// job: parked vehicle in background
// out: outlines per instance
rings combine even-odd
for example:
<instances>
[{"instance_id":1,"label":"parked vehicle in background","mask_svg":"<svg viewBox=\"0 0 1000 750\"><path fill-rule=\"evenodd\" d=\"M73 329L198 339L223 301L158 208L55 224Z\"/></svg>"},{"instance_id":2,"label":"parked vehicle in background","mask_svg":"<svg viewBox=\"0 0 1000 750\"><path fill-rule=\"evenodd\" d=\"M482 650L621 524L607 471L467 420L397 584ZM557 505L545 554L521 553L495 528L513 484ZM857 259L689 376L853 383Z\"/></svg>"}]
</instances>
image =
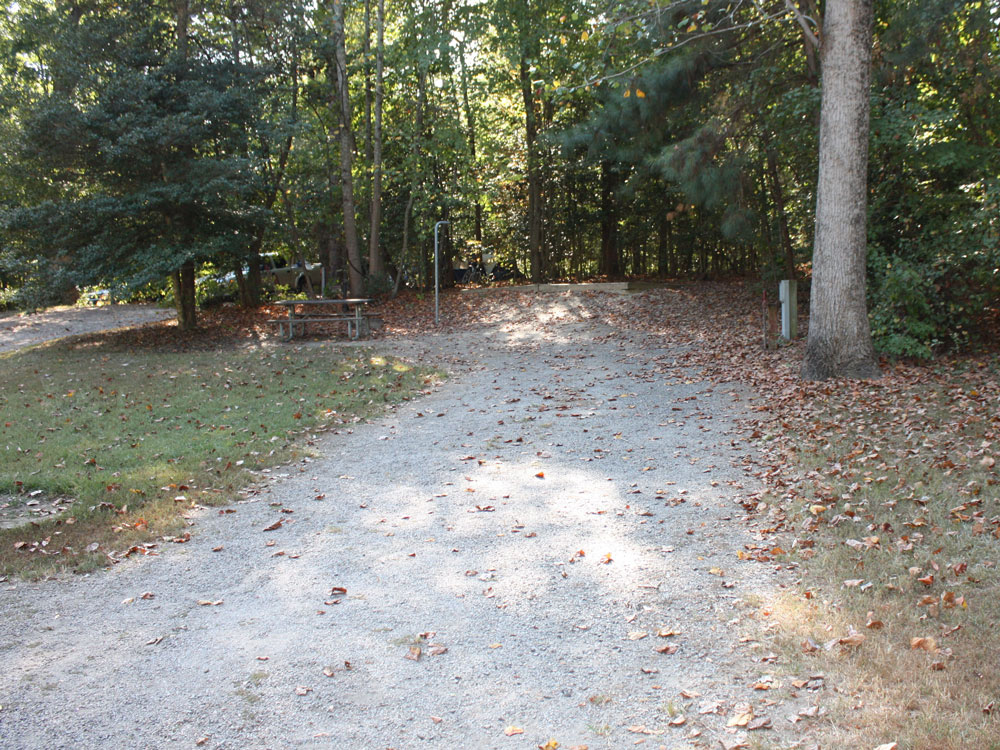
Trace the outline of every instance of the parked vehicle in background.
<instances>
[{"instance_id":1,"label":"parked vehicle in background","mask_svg":"<svg viewBox=\"0 0 1000 750\"><path fill-rule=\"evenodd\" d=\"M325 270L322 264L306 262L304 266L299 263L290 265L279 255L275 253L262 254L262 263L261 270L263 283L270 283L276 286L290 287L299 293L306 290L306 278L312 283L313 292L320 294L325 280Z\"/></svg>"}]
</instances>

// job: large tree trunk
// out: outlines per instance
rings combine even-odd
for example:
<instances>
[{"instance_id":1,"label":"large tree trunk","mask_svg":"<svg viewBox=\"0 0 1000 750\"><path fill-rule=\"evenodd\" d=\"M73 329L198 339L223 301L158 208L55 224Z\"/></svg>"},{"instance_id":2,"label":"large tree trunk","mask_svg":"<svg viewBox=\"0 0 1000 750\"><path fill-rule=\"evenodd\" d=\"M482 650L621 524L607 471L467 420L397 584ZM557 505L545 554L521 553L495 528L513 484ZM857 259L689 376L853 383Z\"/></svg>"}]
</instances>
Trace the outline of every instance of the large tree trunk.
<instances>
[{"instance_id":1,"label":"large tree trunk","mask_svg":"<svg viewBox=\"0 0 1000 750\"><path fill-rule=\"evenodd\" d=\"M360 251L355 214L355 203L353 191L353 161L354 137L351 125L351 108L345 44L344 8L342 0L333 0L333 29L336 59L336 75L339 100L340 136L340 178L342 193L343 221L349 271L349 280L350 292L353 297L361 297L363 293L363 280Z\"/></svg>"},{"instance_id":2,"label":"large tree trunk","mask_svg":"<svg viewBox=\"0 0 1000 750\"><path fill-rule=\"evenodd\" d=\"M380 228L382 213L382 130L384 47L384 0L377 0L376 9L376 65L373 152L373 165L369 245L369 274L373 276L381 276L384 272L383 258L380 245Z\"/></svg>"},{"instance_id":3,"label":"large tree trunk","mask_svg":"<svg viewBox=\"0 0 1000 750\"><path fill-rule=\"evenodd\" d=\"M532 283L541 283L541 245L542 227L541 204L541 177L539 173L537 146L537 115L529 66L526 58L522 56L520 63L520 77L525 114L527 162L529 240L530 275Z\"/></svg>"},{"instance_id":4,"label":"large tree trunk","mask_svg":"<svg viewBox=\"0 0 1000 750\"><path fill-rule=\"evenodd\" d=\"M826 5L821 53L822 87L815 242L810 303L809 331L802 377L815 380L833 377L870 378L879 376L866 308L866 235L870 65L872 34L872 0L832 0Z\"/></svg>"},{"instance_id":5,"label":"large tree trunk","mask_svg":"<svg viewBox=\"0 0 1000 750\"><path fill-rule=\"evenodd\" d=\"M192 330L197 327L197 320L195 298L195 266L193 261L189 260L184 263L178 271L174 271L171 275L171 279L177 313L178 325L180 329L185 331Z\"/></svg>"}]
</instances>

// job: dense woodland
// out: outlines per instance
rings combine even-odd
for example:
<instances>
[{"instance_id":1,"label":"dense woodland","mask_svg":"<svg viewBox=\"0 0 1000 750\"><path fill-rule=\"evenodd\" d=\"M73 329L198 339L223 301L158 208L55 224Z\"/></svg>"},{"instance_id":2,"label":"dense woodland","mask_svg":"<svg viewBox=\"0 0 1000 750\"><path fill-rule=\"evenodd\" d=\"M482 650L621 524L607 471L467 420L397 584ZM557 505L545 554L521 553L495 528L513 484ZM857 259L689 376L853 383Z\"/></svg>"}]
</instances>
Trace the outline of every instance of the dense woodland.
<instances>
[{"instance_id":1,"label":"dense woodland","mask_svg":"<svg viewBox=\"0 0 1000 750\"><path fill-rule=\"evenodd\" d=\"M8 4L0 25L0 284L6 305L36 306L72 288L111 287L116 295L173 294L182 326L196 326L196 280L207 274L234 273L245 306L261 301L260 253L277 251L290 261L320 261L357 296L430 285L435 222L448 221L446 260L492 258L536 280L740 275L769 285L779 278L811 279L816 214L824 19L834 5L866 0L752 0L441 0L123 0L30 0ZM925 357L966 344L986 328L1000 301L1000 5L957 0L875 0L870 19L870 155L867 173L867 300L875 347L892 355Z\"/></svg>"}]
</instances>

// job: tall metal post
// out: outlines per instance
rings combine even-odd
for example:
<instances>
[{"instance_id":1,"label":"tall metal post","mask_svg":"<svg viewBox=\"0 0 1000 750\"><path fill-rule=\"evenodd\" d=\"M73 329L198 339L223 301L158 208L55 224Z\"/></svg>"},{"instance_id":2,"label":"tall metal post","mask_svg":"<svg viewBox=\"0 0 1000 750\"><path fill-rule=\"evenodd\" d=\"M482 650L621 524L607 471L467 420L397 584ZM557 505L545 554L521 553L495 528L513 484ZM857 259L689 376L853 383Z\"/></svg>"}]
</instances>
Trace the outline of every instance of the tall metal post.
<instances>
[{"instance_id":1,"label":"tall metal post","mask_svg":"<svg viewBox=\"0 0 1000 750\"><path fill-rule=\"evenodd\" d=\"M449 221L442 220L436 223L434 229L434 265L435 287L435 326L439 326L439 292L440 288L439 269L439 241L438 234L440 226L450 224Z\"/></svg>"}]
</instances>

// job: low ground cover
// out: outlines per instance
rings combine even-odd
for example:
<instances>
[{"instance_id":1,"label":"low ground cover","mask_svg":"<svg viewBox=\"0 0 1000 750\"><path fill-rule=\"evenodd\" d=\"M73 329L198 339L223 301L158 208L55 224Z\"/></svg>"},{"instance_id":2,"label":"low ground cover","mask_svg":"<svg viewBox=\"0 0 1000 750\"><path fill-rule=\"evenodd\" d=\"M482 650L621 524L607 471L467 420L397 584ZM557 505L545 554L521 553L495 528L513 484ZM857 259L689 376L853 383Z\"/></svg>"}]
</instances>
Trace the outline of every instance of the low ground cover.
<instances>
[{"instance_id":1,"label":"low ground cover","mask_svg":"<svg viewBox=\"0 0 1000 750\"><path fill-rule=\"evenodd\" d=\"M725 285L701 285L649 293L643 315L618 321L655 330L682 347L677 363L694 365L718 380L745 382L754 389L753 417L744 423L748 469L762 479L764 490L744 503L761 537L759 545L742 553L747 562L790 574L792 584L774 599L761 603L756 616L779 667L788 677L773 697L812 695L789 676L823 674L830 689L813 694L814 708L802 716L804 746L947 750L1000 747L1000 663L996 658L996 625L1000 617L1000 357L992 350L926 364L883 362L883 377L879 381L806 383L799 380L802 341L769 353L760 346L760 300L747 288Z\"/></svg>"},{"instance_id":2,"label":"low ground cover","mask_svg":"<svg viewBox=\"0 0 1000 750\"><path fill-rule=\"evenodd\" d=\"M119 332L109 336L93 335L5 356L0 377L0 492L11 506L57 497L70 499L66 514L0 531L0 574L42 575L58 569L89 570L124 554L147 553L166 538L184 540L185 513L194 505L224 505L263 468L287 461L309 449L309 435L323 428L357 420L419 391L434 376L407 364L357 352L349 355L328 347L238 348L221 344L211 351L122 346L130 334ZM128 343L145 340L145 330Z\"/></svg>"}]
</instances>

